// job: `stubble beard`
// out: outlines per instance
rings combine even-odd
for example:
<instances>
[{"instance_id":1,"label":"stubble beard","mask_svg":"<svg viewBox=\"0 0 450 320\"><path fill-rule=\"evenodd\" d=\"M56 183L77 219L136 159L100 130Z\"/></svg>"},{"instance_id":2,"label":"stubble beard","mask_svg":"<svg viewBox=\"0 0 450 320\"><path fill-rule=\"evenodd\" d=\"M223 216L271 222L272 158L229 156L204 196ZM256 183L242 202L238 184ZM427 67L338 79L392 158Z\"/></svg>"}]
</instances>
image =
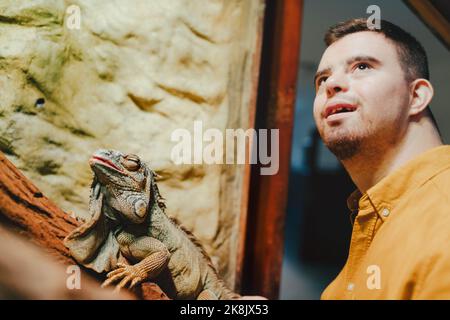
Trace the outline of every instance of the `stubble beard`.
<instances>
[{"instance_id":1,"label":"stubble beard","mask_svg":"<svg viewBox=\"0 0 450 320\"><path fill-rule=\"evenodd\" d=\"M362 138L356 134L345 130L344 132L336 133L331 134L334 136L322 136L323 141L330 151L341 161L348 160L354 157L361 152Z\"/></svg>"}]
</instances>

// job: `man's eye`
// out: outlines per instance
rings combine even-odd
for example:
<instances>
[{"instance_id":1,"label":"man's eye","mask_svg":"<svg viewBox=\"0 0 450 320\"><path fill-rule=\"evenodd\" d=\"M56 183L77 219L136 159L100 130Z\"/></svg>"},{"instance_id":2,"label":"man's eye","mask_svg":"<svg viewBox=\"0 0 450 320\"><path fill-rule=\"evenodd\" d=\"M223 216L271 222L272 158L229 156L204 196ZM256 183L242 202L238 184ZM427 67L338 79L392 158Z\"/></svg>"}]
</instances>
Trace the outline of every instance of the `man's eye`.
<instances>
[{"instance_id":1,"label":"man's eye","mask_svg":"<svg viewBox=\"0 0 450 320\"><path fill-rule=\"evenodd\" d=\"M370 65L369 65L366 63L360 63L358 64L357 64L356 68L360 70L363 70L370 69Z\"/></svg>"},{"instance_id":2,"label":"man's eye","mask_svg":"<svg viewBox=\"0 0 450 320\"><path fill-rule=\"evenodd\" d=\"M327 77L322 77L318 79L317 82L317 86L319 86L325 81L329 78Z\"/></svg>"}]
</instances>

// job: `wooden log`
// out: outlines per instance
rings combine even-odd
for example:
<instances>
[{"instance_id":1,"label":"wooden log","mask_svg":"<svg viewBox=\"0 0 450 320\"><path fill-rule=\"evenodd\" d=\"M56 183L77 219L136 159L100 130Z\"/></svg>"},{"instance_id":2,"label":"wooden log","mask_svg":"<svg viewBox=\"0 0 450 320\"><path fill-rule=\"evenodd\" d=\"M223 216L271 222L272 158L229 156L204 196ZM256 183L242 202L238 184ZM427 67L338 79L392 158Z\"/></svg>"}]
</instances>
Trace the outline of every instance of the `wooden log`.
<instances>
[{"instance_id":1,"label":"wooden log","mask_svg":"<svg viewBox=\"0 0 450 320\"><path fill-rule=\"evenodd\" d=\"M53 257L58 261L67 265L72 264L76 264L75 260L71 257L68 249L64 246L62 241L66 235L78 225L78 222L65 213L41 193L39 189L33 184L6 158L4 154L0 152L0 224L4 225L7 229L17 232L37 245L43 248Z\"/></svg>"},{"instance_id":2,"label":"wooden log","mask_svg":"<svg viewBox=\"0 0 450 320\"><path fill-rule=\"evenodd\" d=\"M0 227L0 270L0 299L84 299L133 299L132 295L126 292L115 293L111 290L101 289L98 283L93 278L82 272L80 268L74 268L68 269L45 254L40 248L30 243L2 227Z\"/></svg>"}]
</instances>

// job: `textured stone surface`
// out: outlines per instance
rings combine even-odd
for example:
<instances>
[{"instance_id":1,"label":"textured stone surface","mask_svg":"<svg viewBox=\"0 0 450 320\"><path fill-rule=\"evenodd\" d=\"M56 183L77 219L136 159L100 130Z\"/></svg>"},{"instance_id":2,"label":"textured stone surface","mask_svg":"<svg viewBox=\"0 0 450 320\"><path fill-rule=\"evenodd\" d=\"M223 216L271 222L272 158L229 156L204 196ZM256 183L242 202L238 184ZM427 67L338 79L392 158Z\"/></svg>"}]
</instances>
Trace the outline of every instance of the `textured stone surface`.
<instances>
[{"instance_id":1,"label":"textured stone surface","mask_svg":"<svg viewBox=\"0 0 450 320\"><path fill-rule=\"evenodd\" d=\"M138 154L162 176L160 188L167 201L169 214L174 215L204 243L230 284L234 282L238 225L241 203L243 166L199 165L174 165L170 158L171 147L170 134L174 129L183 128L193 131L193 120L202 120L204 128L247 128L249 121L249 108L253 86L252 70L258 46L258 33L262 10L261 1L233 0L108 1L16 0L1 0L0 6L0 150L51 199L67 211L86 218L89 187L92 176L86 160L96 148L111 148ZM81 9L81 29L68 29L66 8L73 3Z\"/></svg>"}]
</instances>

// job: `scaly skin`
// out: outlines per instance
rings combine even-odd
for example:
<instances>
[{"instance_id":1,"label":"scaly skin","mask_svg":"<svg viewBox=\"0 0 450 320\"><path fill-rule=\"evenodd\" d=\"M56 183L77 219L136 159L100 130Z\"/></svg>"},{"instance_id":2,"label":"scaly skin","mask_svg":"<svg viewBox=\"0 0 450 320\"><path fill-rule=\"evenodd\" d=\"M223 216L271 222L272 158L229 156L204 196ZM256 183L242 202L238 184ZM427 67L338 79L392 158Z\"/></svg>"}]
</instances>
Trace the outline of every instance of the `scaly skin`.
<instances>
[{"instance_id":1,"label":"scaly skin","mask_svg":"<svg viewBox=\"0 0 450 320\"><path fill-rule=\"evenodd\" d=\"M208 256L193 236L165 214L165 206L155 181L155 173L135 155L126 155L120 152L111 150L99 150L94 153L89 162L95 176L91 189L90 210L92 218L65 238L65 243L78 262L99 272L110 271L103 286L118 282L116 286L117 291L129 284L130 288L143 281L153 279L163 274L166 269L170 272L169 278L158 284L162 287L172 287L174 299L230 299L239 298L239 295L231 291L218 276ZM130 265L126 261L134 263Z\"/></svg>"}]
</instances>

